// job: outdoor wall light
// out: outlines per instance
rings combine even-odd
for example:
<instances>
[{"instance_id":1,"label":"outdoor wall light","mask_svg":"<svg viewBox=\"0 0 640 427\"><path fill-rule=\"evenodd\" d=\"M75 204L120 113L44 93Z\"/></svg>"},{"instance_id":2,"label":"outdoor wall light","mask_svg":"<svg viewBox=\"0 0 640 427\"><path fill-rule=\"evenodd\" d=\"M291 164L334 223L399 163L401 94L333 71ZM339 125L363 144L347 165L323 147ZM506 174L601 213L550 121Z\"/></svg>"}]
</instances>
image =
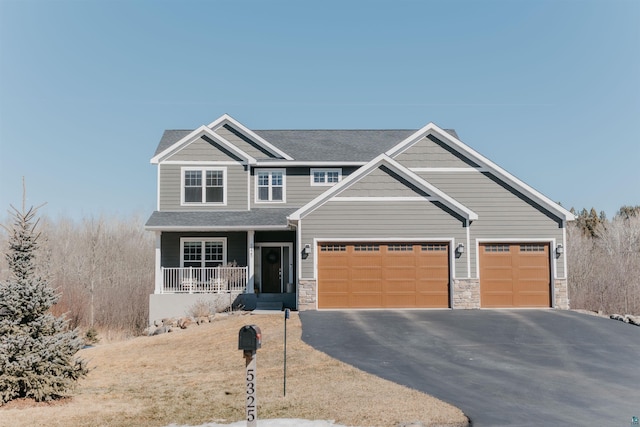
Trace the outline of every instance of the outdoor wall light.
<instances>
[{"instance_id":1,"label":"outdoor wall light","mask_svg":"<svg viewBox=\"0 0 640 427\"><path fill-rule=\"evenodd\" d=\"M457 253L455 254L463 254L465 250L465 247L463 243L459 243L456 248L455 252Z\"/></svg>"},{"instance_id":2,"label":"outdoor wall light","mask_svg":"<svg viewBox=\"0 0 640 427\"><path fill-rule=\"evenodd\" d=\"M556 255L559 256L563 254L564 253L564 249L562 244L558 244L556 248Z\"/></svg>"},{"instance_id":3,"label":"outdoor wall light","mask_svg":"<svg viewBox=\"0 0 640 427\"><path fill-rule=\"evenodd\" d=\"M311 252L311 245L309 244L305 244L303 250L302 249L302 254L303 258L307 258Z\"/></svg>"}]
</instances>

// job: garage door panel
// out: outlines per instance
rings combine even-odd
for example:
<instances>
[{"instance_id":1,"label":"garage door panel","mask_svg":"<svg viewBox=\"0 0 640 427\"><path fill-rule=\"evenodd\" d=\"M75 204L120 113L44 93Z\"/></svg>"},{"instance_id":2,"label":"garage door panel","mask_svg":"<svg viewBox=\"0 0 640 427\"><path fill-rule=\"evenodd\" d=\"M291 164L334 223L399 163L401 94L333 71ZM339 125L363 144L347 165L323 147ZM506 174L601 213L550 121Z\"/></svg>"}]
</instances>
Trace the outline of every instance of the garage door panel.
<instances>
[{"instance_id":1,"label":"garage door panel","mask_svg":"<svg viewBox=\"0 0 640 427\"><path fill-rule=\"evenodd\" d=\"M397 279L399 280L388 280L384 282L382 290L389 295L396 293L408 293L415 294L416 290L416 285L415 281L411 281L403 280Z\"/></svg>"},{"instance_id":2,"label":"garage door panel","mask_svg":"<svg viewBox=\"0 0 640 427\"><path fill-rule=\"evenodd\" d=\"M449 305L449 297L448 293L444 295L440 293L434 294L416 294L416 306L422 307L429 306L435 308L447 308Z\"/></svg>"},{"instance_id":3,"label":"garage door panel","mask_svg":"<svg viewBox=\"0 0 640 427\"><path fill-rule=\"evenodd\" d=\"M319 245L318 254L318 308L412 308L449 307L449 259L448 244L440 243L433 244L411 243L367 243L333 244L329 243L327 247L340 249L333 251L322 250L324 244ZM341 293L337 293L338 286L344 287L345 281L337 282L339 275L346 279L346 287ZM339 265L345 268L337 269L334 265ZM328 298L323 297L328 293Z\"/></svg>"},{"instance_id":4,"label":"garage door panel","mask_svg":"<svg viewBox=\"0 0 640 427\"><path fill-rule=\"evenodd\" d=\"M415 269L409 268L386 268L383 275L384 279L392 282L395 281L403 281L401 280L408 281L406 280L415 281L416 279L416 273Z\"/></svg>"},{"instance_id":5,"label":"garage door panel","mask_svg":"<svg viewBox=\"0 0 640 427\"><path fill-rule=\"evenodd\" d=\"M348 307L353 308L363 308L382 307L382 298L380 293L364 293L359 292L355 293L351 293L348 299Z\"/></svg>"},{"instance_id":6,"label":"garage door panel","mask_svg":"<svg viewBox=\"0 0 640 427\"><path fill-rule=\"evenodd\" d=\"M399 308L416 307L416 295L413 293L403 294L387 294L385 301L385 308Z\"/></svg>"},{"instance_id":7,"label":"garage door panel","mask_svg":"<svg viewBox=\"0 0 640 427\"><path fill-rule=\"evenodd\" d=\"M551 286L549 245L545 243L490 243L480 245L480 273L481 307L549 307L551 303Z\"/></svg>"}]
</instances>

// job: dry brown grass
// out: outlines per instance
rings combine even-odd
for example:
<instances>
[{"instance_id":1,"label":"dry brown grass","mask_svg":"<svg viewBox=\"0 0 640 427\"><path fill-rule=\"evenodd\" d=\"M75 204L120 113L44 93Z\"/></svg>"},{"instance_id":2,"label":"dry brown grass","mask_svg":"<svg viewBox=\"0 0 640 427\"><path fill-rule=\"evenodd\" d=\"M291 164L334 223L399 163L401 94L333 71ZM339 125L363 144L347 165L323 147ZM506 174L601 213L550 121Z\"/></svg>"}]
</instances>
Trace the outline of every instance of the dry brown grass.
<instances>
[{"instance_id":1,"label":"dry brown grass","mask_svg":"<svg viewBox=\"0 0 640 427\"><path fill-rule=\"evenodd\" d=\"M283 317L278 315L235 315L200 326L192 325L189 329L152 337L141 337L82 350L80 356L89 360L92 371L80 384L73 398L55 405L38 406L22 404L0 408L0 426L165 426L172 423L196 425L208 422L231 422L243 419L245 385L244 374L245 364L241 352L237 350L237 332L244 324L256 324L262 329L263 345L257 356L257 375L258 415L260 419L278 418L328 419L344 425L372 426L396 426L399 422L421 421L426 425L466 425L466 417L457 408L424 394L367 374L313 349L302 342L299 317L293 312L288 327L287 376L287 396L283 398Z\"/></svg>"}]
</instances>

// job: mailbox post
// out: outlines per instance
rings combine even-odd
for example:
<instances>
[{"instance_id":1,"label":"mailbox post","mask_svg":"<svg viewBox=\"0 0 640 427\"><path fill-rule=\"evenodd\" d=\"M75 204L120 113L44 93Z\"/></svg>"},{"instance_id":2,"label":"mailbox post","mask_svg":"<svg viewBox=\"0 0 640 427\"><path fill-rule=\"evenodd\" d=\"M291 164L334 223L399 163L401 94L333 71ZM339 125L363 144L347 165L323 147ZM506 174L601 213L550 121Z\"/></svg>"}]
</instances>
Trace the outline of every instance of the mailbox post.
<instances>
[{"instance_id":1,"label":"mailbox post","mask_svg":"<svg viewBox=\"0 0 640 427\"><path fill-rule=\"evenodd\" d=\"M246 415L247 427L257 427L257 408L256 385L256 352L261 346L261 341L262 335L259 327L255 325L246 325L239 330L239 340L238 349L243 351L243 355L245 359L246 369L246 380L247 384L246 393Z\"/></svg>"}]
</instances>

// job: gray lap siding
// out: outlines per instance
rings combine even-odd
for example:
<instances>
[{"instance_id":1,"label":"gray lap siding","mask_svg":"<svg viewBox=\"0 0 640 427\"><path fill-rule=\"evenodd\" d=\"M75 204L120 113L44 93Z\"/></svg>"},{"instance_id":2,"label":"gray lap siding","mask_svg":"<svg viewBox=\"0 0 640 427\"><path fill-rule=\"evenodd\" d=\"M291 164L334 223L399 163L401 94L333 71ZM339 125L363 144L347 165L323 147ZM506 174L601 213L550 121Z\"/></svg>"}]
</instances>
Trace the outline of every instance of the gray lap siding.
<instances>
[{"instance_id":1,"label":"gray lap siding","mask_svg":"<svg viewBox=\"0 0 640 427\"><path fill-rule=\"evenodd\" d=\"M314 239L329 240L350 240L365 239L370 241L377 239L386 240L390 239L420 241L448 241L453 238L456 244L466 242L466 232L463 219L453 215L437 204L426 201L405 201L393 202L365 201L352 202L340 201L330 201L302 219L301 224L301 245L314 243ZM301 278L315 278L314 259L317 248L313 248L309 257L302 260ZM454 271L456 276L467 277L466 258L460 258L455 261Z\"/></svg>"},{"instance_id":2,"label":"gray lap siding","mask_svg":"<svg viewBox=\"0 0 640 427\"><path fill-rule=\"evenodd\" d=\"M214 210L247 210L247 179L248 173L243 165L236 164L216 166L208 165L201 165L161 164L159 167L160 181L159 208L163 211L175 211ZM181 205L182 179L182 167L217 167L226 168L226 195L227 201L226 205L202 205L202 206L191 204L187 206Z\"/></svg>"},{"instance_id":3,"label":"gray lap siding","mask_svg":"<svg viewBox=\"0 0 640 427\"><path fill-rule=\"evenodd\" d=\"M546 240L564 244L563 237L563 224L561 220L520 193L509 187L496 181L489 173L476 171L472 172L435 172L417 172L417 174L478 214L479 219L473 222L470 228L471 247L468 248L472 259L471 268L471 277L479 277L476 263L477 255L477 245L479 241L496 240L503 239L507 241ZM565 277L564 261L551 258L555 260L557 277Z\"/></svg>"}]
</instances>

